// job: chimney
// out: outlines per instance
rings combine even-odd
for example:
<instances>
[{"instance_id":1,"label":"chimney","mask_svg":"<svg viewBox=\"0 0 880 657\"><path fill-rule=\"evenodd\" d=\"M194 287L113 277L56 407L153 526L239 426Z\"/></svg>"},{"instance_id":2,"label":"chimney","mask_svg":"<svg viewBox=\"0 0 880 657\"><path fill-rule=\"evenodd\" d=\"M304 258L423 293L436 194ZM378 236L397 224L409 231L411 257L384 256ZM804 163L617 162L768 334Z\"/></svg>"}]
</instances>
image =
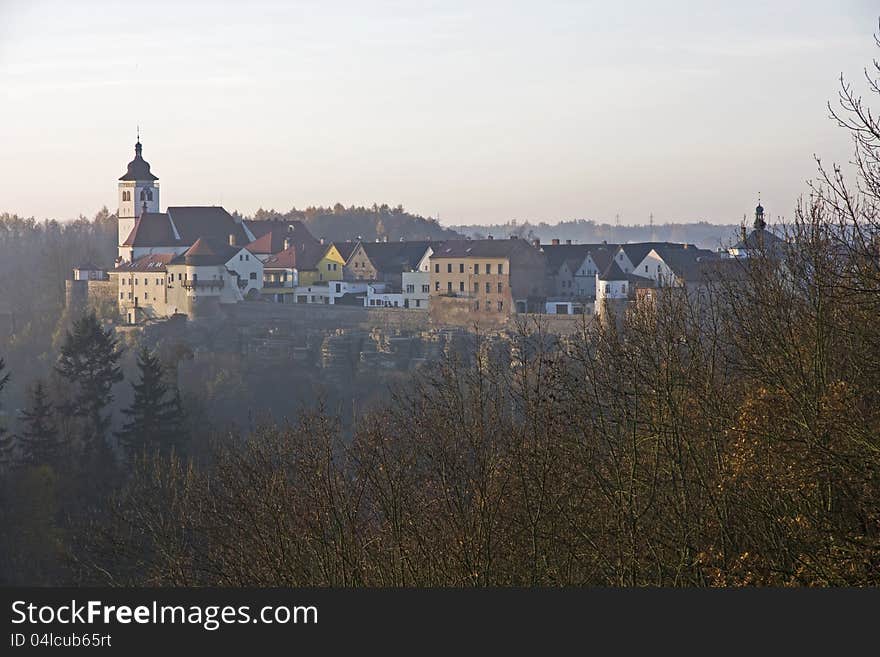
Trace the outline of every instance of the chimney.
<instances>
[{"instance_id":1,"label":"chimney","mask_svg":"<svg viewBox=\"0 0 880 657\"><path fill-rule=\"evenodd\" d=\"M551 244L554 245L560 245L560 241L558 238L554 238L551 240Z\"/></svg>"},{"instance_id":2,"label":"chimney","mask_svg":"<svg viewBox=\"0 0 880 657\"><path fill-rule=\"evenodd\" d=\"M288 237L286 237L283 242L283 246L285 250L289 249L291 247L292 243L291 239Z\"/></svg>"},{"instance_id":3,"label":"chimney","mask_svg":"<svg viewBox=\"0 0 880 657\"><path fill-rule=\"evenodd\" d=\"M688 244L686 243L684 243L683 246L684 249L687 249L688 248Z\"/></svg>"},{"instance_id":4,"label":"chimney","mask_svg":"<svg viewBox=\"0 0 880 657\"><path fill-rule=\"evenodd\" d=\"M493 240L494 239L492 235L491 234L487 236L488 241L489 240Z\"/></svg>"},{"instance_id":5,"label":"chimney","mask_svg":"<svg viewBox=\"0 0 880 657\"><path fill-rule=\"evenodd\" d=\"M534 244L535 248L540 248L540 240L539 238L535 238L533 241L533 246Z\"/></svg>"},{"instance_id":6,"label":"chimney","mask_svg":"<svg viewBox=\"0 0 880 657\"><path fill-rule=\"evenodd\" d=\"M571 239L567 239L565 243L567 244L565 245L571 245L572 243Z\"/></svg>"},{"instance_id":7,"label":"chimney","mask_svg":"<svg viewBox=\"0 0 880 657\"><path fill-rule=\"evenodd\" d=\"M322 235L319 239L320 244L323 245L324 245L325 241L325 239Z\"/></svg>"},{"instance_id":8,"label":"chimney","mask_svg":"<svg viewBox=\"0 0 880 657\"><path fill-rule=\"evenodd\" d=\"M233 233L229 233L229 245L231 246L235 246L237 245L237 241L235 236Z\"/></svg>"}]
</instances>

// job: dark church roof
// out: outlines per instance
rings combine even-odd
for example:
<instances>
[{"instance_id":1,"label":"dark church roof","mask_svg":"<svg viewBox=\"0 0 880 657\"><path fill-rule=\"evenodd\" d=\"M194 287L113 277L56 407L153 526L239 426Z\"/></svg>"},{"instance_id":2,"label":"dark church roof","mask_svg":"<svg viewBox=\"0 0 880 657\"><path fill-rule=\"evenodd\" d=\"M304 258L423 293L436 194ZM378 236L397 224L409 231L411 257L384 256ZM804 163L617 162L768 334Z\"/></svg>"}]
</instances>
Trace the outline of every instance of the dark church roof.
<instances>
[{"instance_id":1,"label":"dark church roof","mask_svg":"<svg viewBox=\"0 0 880 657\"><path fill-rule=\"evenodd\" d=\"M141 247L172 247L193 245L199 237L204 237L228 243L230 234L234 237L237 245L244 246L253 241L253 234L240 221L236 221L224 208L216 206L188 206L184 207L169 207L166 213L144 213L138 218L132 231L122 246Z\"/></svg>"},{"instance_id":2,"label":"dark church roof","mask_svg":"<svg viewBox=\"0 0 880 657\"><path fill-rule=\"evenodd\" d=\"M740 250L751 250L758 251L762 250L773 251L779 250L786 241L767 228L752 230L748 235L745 240L737 243L733 248Z\"/></svg>"},{"instance_id":3,"label":"dark church roof","mask_svg":"<svg viewBox=\"0 0 880 657\"><path fill-rule=\"evenodd\" d=\"M149 163L142 158L142 144L138 141L135 146L135 157L127 166L127 172L118 179L121 181L154 181L159 178L151 173Z\"/></svg>"}]
</instances>

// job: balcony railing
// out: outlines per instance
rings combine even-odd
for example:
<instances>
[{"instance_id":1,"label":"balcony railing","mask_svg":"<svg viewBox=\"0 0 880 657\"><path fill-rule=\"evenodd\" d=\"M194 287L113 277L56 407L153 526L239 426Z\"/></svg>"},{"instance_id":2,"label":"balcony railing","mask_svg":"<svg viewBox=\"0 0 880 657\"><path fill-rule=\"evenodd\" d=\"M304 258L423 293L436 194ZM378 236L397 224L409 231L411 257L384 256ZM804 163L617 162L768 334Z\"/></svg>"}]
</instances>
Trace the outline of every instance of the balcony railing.
<instances>
[{"instance_id":1,"label":"balcony railing","mask_svg":"<svg viewBox=\"0 0 880 657\"><path fill-rule=\"evenodd\" d=\"M208 280L186 280L182 282L182 287L187 289L200 288L220 288L224 287L224 279L210 279Z\"/></svg>"}]
</instances>

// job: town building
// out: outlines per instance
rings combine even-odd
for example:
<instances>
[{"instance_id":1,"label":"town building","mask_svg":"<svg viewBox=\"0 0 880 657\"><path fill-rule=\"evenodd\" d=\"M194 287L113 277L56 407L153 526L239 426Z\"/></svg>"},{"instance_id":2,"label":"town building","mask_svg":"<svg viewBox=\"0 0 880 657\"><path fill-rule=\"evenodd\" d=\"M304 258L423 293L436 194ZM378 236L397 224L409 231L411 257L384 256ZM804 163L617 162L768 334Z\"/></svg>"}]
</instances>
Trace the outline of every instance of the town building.
<instances>
[{"instance_id":1,"label":"town building","mask_svg":"<svg viewBox=\"0 0 880 657\"><path fill-rule=\"evenodd\" d=\"M456 306L473 314L505 316L518 312L539 312L544 308L545 292L545 257L531 242L517 238L498 240L490 238L481 240L450 240L437 245L429 259L430 311L435 315L435 301L443 299L443 307ZM437 307L437 317L444 312Z\"/></svg>"}]
</instances>

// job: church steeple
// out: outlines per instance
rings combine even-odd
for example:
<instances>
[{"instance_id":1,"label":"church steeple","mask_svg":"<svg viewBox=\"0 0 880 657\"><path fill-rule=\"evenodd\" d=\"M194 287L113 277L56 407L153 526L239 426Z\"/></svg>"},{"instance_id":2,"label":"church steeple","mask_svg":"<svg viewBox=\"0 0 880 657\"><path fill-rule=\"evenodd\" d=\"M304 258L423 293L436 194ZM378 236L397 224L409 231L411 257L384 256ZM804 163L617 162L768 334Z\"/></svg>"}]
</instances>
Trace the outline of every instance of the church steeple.
<instances>
[{"instance_id":1,"label":"church steeple","mask_svg":"<svg viewBox=\"0 0 880 657\"><path fill-rule=\"evenodd\" d=\"M128 261L131 255L123 248L123 244L134 228L136 220L147 212L159 212L159 192L158 177L151 172L150 165L143 157L142 153L143 149L138 128L134 159L128 163L126 173L118 179L118 195L119 203L117 212L118 224L118 236L119 256Z\"/></svg>"},{"instance_id":2,"label":"church steeple","mask_svg":"<svg viewBox=\"0 0 880 657\"><path fill-rule=\"evenodd\" d=\"M755 210L755 218L753 226L755 230L764 230L766 227L766 222L764 218L764 209L761 203L760 197L759 193L758 200L758 204Z\"/></svg>"}]
</instances>

